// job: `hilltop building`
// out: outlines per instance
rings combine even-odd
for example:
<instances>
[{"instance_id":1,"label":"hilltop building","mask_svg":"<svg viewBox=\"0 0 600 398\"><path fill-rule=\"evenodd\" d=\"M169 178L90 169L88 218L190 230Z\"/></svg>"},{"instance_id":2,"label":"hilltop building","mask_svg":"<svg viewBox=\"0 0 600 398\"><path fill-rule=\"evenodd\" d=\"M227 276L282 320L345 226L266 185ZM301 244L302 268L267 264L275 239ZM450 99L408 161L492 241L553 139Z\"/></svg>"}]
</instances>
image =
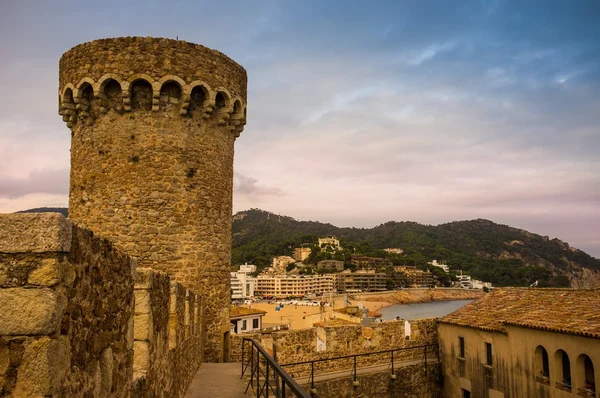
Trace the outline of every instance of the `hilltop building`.
<instances>
[{"instance_id":1,"label":"hilltop building","mask_svg":"<svg viewBox=\"0 0 600 398\"><path fill-rule=\"evenodd\" d=\"M295 248L293 257L297 262L301 262L303 261L311 255L312 249L307 247L301 247L299 248Z\"/></svg>"},{"instance_id":2,"label":"hilltop building","mask_svg":"<svg viewBox=\"0 0 600 398\"><path fill-rule=\"evenodd\" d=\"M318 241L318 246L324 249L328 247L329 247L335 251L343 249L342 248L339 241L339 240L333 237L327 237L323 238L319 238Z\"/></svg>"},{"instance_id":3,"label":"hilltop building","mask_svg":"<svg viewBox=\"0 0 600 398\"><path fill-rule=\"evenodd\" d=\"M399 255L403 253L403 250L399 248L385 248L384 251L391 254L395 254Z\"/></svg>"},{"instance_id":4,"label":"hilltop building","mask_svg":"<svg viewBox=\"0 0 600 398\"><path fill-rule=\"evenodd\" d=\"M438 327L440 350L444 379L443 388L445 397L569 397L574 396L597 397L600 375L600 291L580 289L501 288L494 291L439 320Z\"/></svg>"},{"instance_id":5,"label":"hilltop building","mask_svg":"<svg viewBox=\"0 0 600 398\"><path fill-rule=\"evenodd\" d=\"M444 272L449 273L449 267L447 264L443 263L437 263L439 262L435 259L428 263L429 264L442 269Z\"/></svg>"}]
</instances>

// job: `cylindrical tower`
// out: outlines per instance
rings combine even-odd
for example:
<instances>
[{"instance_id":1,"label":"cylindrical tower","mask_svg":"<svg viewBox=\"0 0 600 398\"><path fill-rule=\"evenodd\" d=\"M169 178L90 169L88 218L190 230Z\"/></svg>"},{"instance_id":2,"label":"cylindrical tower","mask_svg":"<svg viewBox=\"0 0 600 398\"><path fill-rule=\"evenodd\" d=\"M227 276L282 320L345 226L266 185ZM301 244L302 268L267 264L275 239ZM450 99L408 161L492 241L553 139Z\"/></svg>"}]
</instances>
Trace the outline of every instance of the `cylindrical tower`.
<instances>
[{"instance_id":1,"label":"cylindrical tower","mask_svg":"<svg viewBox=\"0 0 600 398\"><path fill-rule=\"evenodd\" d=\"M229 329L228 311L230 300L229 275L230 270L234 141L242 131L246 120L247 75L242 67L220 52L195 44L168 39L129 37L98 40L76 46L63 55L60 62L59 111L72 133L69 214L74 222L114 242L116 246L138 259L138 266L154 268L169 273L173 278L203 295L206 301L205 323L207 328L206 361L218 361L223 352L224 338Z\"/></svg>"}]
</instances>

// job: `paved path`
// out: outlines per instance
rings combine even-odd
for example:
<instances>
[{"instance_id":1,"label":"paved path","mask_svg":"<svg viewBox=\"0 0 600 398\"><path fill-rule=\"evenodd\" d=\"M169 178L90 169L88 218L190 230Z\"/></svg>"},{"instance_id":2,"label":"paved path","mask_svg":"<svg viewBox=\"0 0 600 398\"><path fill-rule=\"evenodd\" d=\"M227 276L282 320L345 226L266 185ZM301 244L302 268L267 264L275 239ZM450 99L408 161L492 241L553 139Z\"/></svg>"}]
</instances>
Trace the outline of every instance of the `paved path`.
<instances>
[{"instance_id":1,"label":"paved path","mask_svg":"<svg viewBox=\"0 0 600 398\"><path fill-rule=\"evenodd\" d=\"M185 398L210 398L214 397L225 398L248 398L244 393L246 385L240 377L241 373L241 363L203 363L193 379L186 393Z\"/></svg>"}]
</instances>

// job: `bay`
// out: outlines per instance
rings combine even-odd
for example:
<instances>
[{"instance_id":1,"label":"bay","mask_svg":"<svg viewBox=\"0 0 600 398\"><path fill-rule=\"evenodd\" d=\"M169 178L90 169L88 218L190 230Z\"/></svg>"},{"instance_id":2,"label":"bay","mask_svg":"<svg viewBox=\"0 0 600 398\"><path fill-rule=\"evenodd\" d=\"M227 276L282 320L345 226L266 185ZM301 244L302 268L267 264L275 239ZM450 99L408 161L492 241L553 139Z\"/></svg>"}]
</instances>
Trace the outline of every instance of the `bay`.
<instances>
[{"instance_id":1,"label":"bay","mask_svg":"<svg viewBox=\"0 0 600 398\"><path fill-rule=\"evenodd\" d=\"M387 320L392 320L398 317L407 320L436 317L437 318L442 317L458 309L472 301L473 300L455 300L453 301L441 301L425 303L407 304L398 304L383 308L378 311L383 315L378 319Z\"/></svg>"}]
</instances>

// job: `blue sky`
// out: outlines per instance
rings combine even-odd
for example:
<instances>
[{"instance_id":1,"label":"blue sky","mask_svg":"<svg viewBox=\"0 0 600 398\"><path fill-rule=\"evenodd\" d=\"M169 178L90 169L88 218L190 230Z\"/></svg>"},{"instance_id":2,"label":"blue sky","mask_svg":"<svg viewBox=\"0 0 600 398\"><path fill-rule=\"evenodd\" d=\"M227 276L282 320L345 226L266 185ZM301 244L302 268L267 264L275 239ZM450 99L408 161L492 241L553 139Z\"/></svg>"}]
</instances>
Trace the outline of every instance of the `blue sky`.
<instances>
[{"instance_id":1,"label":"blue sky","mask_svg":"<svg viewBox=\"0 0 600 398\"><path fill-rule=\"evenodd\" d=\"M221 50L246 68L249 76L248 125L236 143L234 210L257 207L298 218L324 221L343 226L373 226L389 220L407 220L435 224L462 219L485 218L561 239L600 258L600 3L596 0L558 1L370 1L244 1L216 2L194 1L107 1L103 2L3 0L0 4L0 87L0 211L7 212L37 206L65 206L67 202L70 135L57 112L58 59L75 44L99 38L132 35L174 37Z\"/></svg>"}]
</instances>

